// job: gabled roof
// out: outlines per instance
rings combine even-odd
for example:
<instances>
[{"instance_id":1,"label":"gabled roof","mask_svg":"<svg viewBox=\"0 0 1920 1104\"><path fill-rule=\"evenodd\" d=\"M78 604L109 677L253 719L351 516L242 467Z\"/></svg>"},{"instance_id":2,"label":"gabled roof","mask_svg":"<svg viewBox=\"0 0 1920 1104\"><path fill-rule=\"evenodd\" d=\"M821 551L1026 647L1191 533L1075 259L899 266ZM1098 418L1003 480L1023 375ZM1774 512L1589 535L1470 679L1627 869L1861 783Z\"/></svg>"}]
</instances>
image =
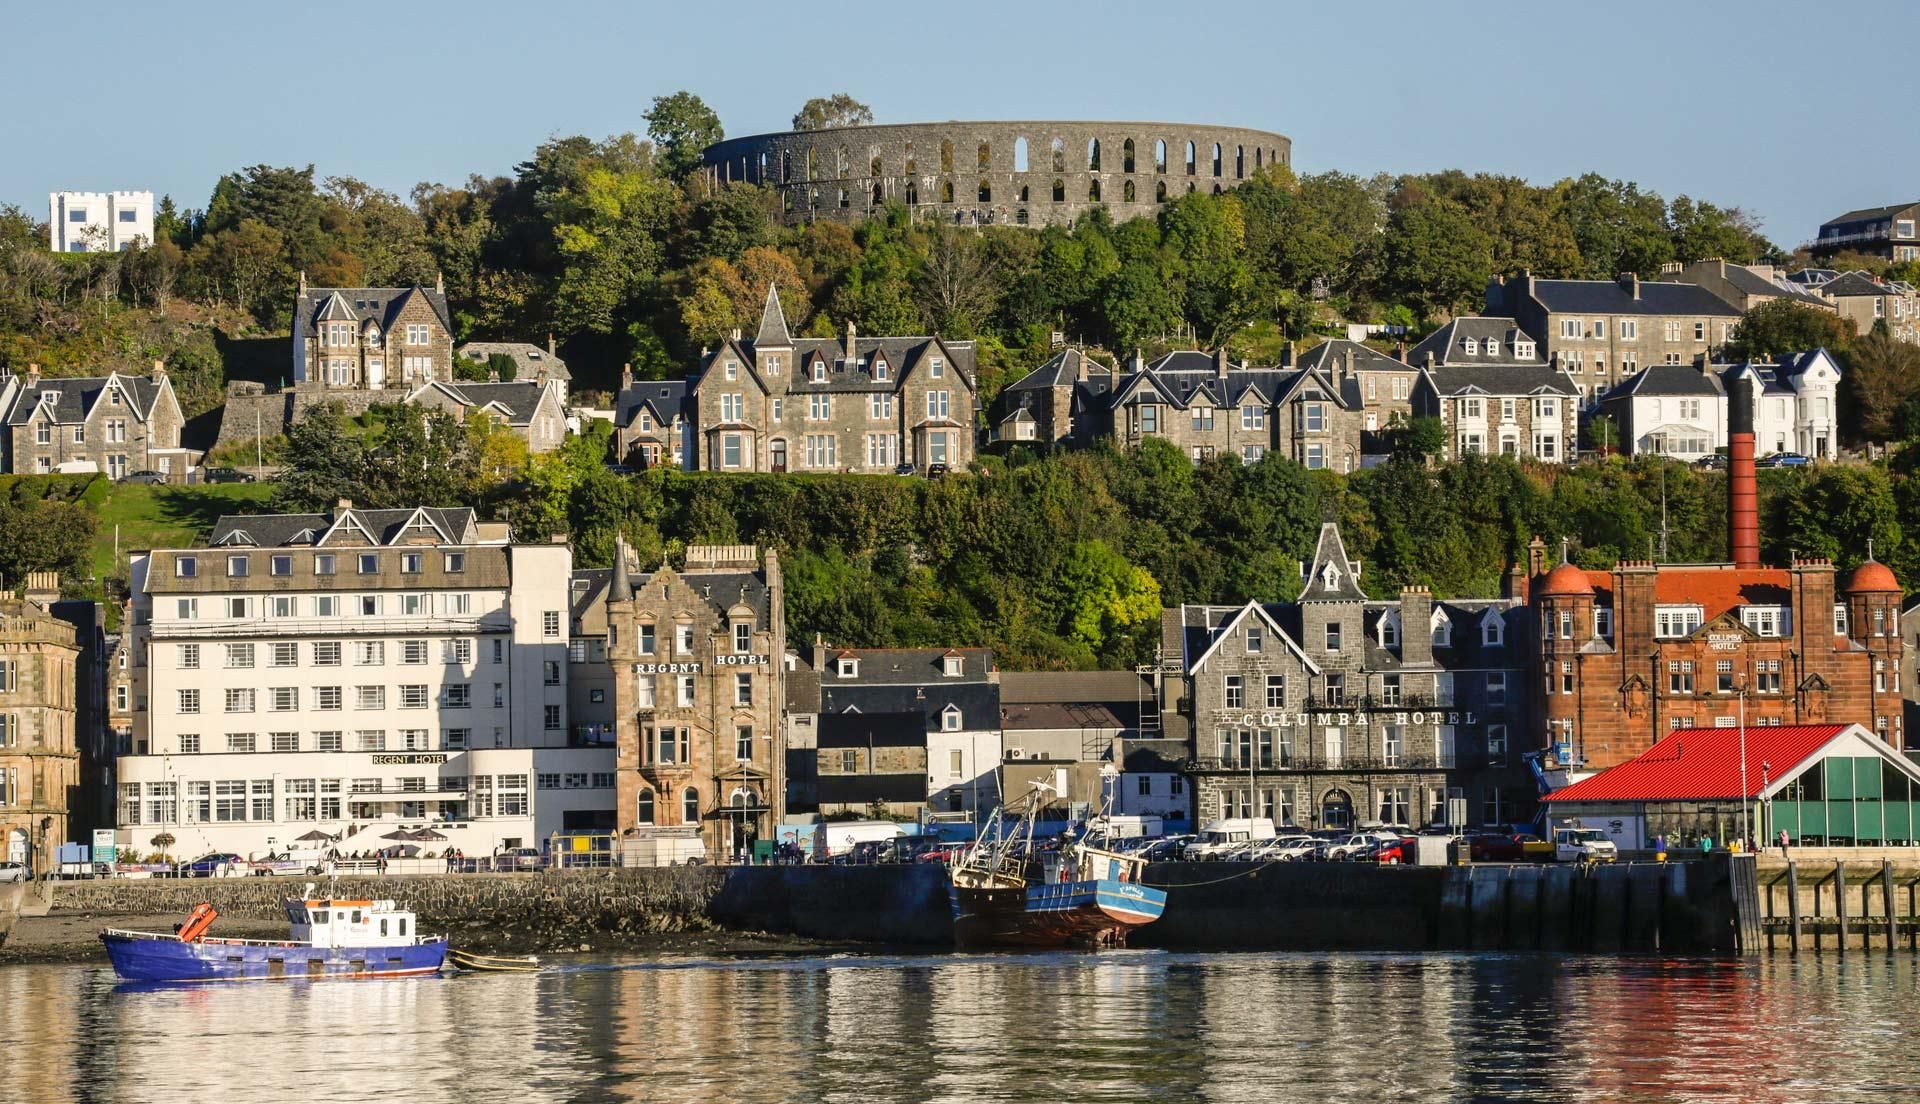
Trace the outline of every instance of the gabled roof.
<instances>
[{"instance_id":1,"label":"gabled roof","mask_svg":"<svg viewBox=\"0 0 1920 1104\"><path fill-rule=\"evenodd\" d=\"M1568 397L1578 395L1578 388L1565 372L1545 365L1529 366L1444 367L1425 372L1439 394L1445 396L1478 393L1495 396L1530 396L1540 394L1554 394Z\"/></svg>"},{"instance_id":2,"label":"gabled roof","mask_svg":"<svg viewBox=\"0 0 1920 1104\"><path fill-rule=\"evenodd\" d=\"M472 508L360 509L350 507L332 513L223 515L214 525L208 541L209 546L238 545L258 547L298 547L323 543L328 534L349 529L366 535L375 545L399 544L412 523L428 525L449 544L476 544L476 513Z\"/></svg>"},{"instance_id":3,"label":"gabled roof","mask_svg":"<svg viewBox=\"0 0 1920 1104\"><path fill-rule=\"evenodd\" d=\"M55 424L83 423L105 398L110 384L119 387L127 397L129 411L143 420L151 417L164 386L150 377L113 373L98 377L42 378L30 387L24 386L6 420L10 426L29 423L37 410L48 409Z\"/></svg>"},{"instance_id":4,"label":"gabled roof","mask_svg":"<svg viewBox=\"0 0 1920 1104\"><path fill-rule=\"evenodd\" d=\"M1817 754L1844 737L1856 750L1862 741L1888 763L1919 780L1920 772L1867 729L1857 724L1822 724L1818 725L1685 728L1672 731L1633 759L1549 794L1546 800L1553 803L1718 800L1760 797L1786 786ZM1742 740L1744 736L1745 785L1742 784Z\"/></svg>"},{"instance_id":5,"label":"gabled roof","mask_svg":"<svg viewBox=\"0 0 1920 1104\"><path fill-rule=\"evenodd\" d=\"M439 288L429 289L417 285L407 288L305 288L297 296L293 312L293 346L298 349L311 330L312 325L328 320L347 320L379 323L384 336L409 301L418 295L428 304L445 330L450 333L453 329L445 293Z\"/></svg>"},{"instance_id":6,"label":"gabled roof","mask_svg":"<svg viewBox=\"0 0 1920 1104\"><path fill-rule=\"evenodd\" d=\"M622 389L616 403L616 426L627 428L633 425L641 408L648 409L657 425L670 426L674 417L683 414L689 388L687 379L674 380L637 380Z\"/></svg>"},{"instance_id":7,"label":"gabled roof","mask_svg":"<svg viewBox=\"0 0 1920 1104\"><path fill-rule=\"evenodd\" d=\"M1410 371L1412 366L1361 343L1343 339L1331 339L1309 350L1298 358L1297 367L1316 371L1332 376L1338 367L1350 362L1352 371Z\"/></svg>"},{"instance_id":8,"label":"gabled roof","mask_svg":"<svg viewBox=\"0 0 1920 1104\"><path fill-rule=\"evenodd\" d=\"M1647 366L1612 389L1608 396L1697 396L1718 397L1723 394L1718 375L1691 366L1662 364Z\"/></svg>"},{"instance_id":9,"label":"gabled roof","mask_svg":"<svg viewBox=\"0 0 1920 1104\"><path fill-rule=\"evenodd\" d=\"M1225 640L1232 636L1236 629L1250 616L1256 617L1267 626L1269 631L1291 651L1310 672L1318 674L1320 669L1265 607L1256 601L1250 601L1231 617L1220 623L1200 654L1189 662L1186 669L1190 673L1199 670Z\"/></svg>"},{"instance_id":10,"label":"gabled roof","mask_svg":"<svg viewBox=\"0 0 1920 1104\"><path fill-rule=\"evenodd\" d=\"M494 355L506 355L515 361L517 382L533 381L543 372L551 379L571 382L571 376L565 362L550 351L529 343L507 342L475 342L465 343L456 350L456 355L473 361L484 362Z\"/></svg>"},{"instance_id":11,"label":"gabled roof","mask_svg":"<svg viewBox=\"0 0 1920 1104\"><path fill-rule=\"evenodd\" d=\"M1004 391L1041 390L1078 383L1094 368L1104 374L1111 369L1086 355L1082 349L1069 347L1056 354L1042 365L1006 387Z\"/></svg>"},{"instance_id":12,"label":"gabled roof","mask_svg":"<svg viewBox=\"0 0 1920 1104\"><path fill-rule=\"evenodd\" d=\"M920 336L857 337L854 358L849 361L843 341L831 338L793 338L790 345L792 361L779 377L770 377L762 370L755 341L729 341L703 359L701 366L689 379L690 386L697 387L725 350L733 349L765 389L788 394L895 391L910 374L926 370L931 358L940 357L958 386L970 390L975 386L975 343L924 335ZM876 355L890 367L887 381L875 381L870 368ZM815 362L825 363L828 378L823 382L813 382L812 367Z\"/></svg>"},{"instance_id":13,"label":"gabled roof","mask_svg":"<svg viewBox=\"0 0 1920 1104\"><path fill-rule=\"evenodd\" d=\"M1536 280L1532 282L1532 297L1552 313L1620 315L1686 315L1737 316L1742 312L1698 285L1680 282L1640 281L1638 297L1617 280Z\"/></svg>"},{"instance_id":14,"label":"gabled roof","mask_svg":"<svg viewBox=\"0 0 1920 1104\"><path fill-rule=\"evenodd\" d=\"M1791 600L1792 574L1787 568L1737 568L1731 565L1660 565L1656 572L1654 598L1657 605L1697 605L1702 607L1703 621L1710 621L1724 613L1745 606L1788 606ZM1601 605L1613 605L1614 574L1610 571L1588 570L1586 574Z\"/></svg>"},{"instance_id":15,"label":"gabled roof","mask_svg":"<svg viewBox=\"0 0 1920 1104\"><path fill-rule=\"evenodd\" d=\"M1777 281L1766 279L1747 266L1731 263L1724 263L1721 274L1728 283L1743 294L1770 296L1790 299L1803 304L1831 309L1831 305L1795 284L1784 279Z\"/></svg>"},{"instance_id":16,"label":"gabled roof","mask_svg":"<svg viewBox=\"0 0 1920 1104\"><path fill-rule=\"evenodd\" d=\"M551 380L545 384L528 381L476 383L435 381L424 385L407 397L411 403L427 390L436 390L464 407L492 410L504 416L512 426L525 426L531 422L543 398L549 390L557 386L557 381Z\"/></svg>"},{"instance_id":17,"label":"gabled roof","mask_svg":"<svg viewBox=\"0 0 1920 1104\"><path fill-rule=\"evenodd\" d=\"M1844 273L1822 285L1820 289L1823 294L1830 297L1867 296L1879 297L1900 294L1897 290L1879 282L1869 273L1856 270Z\"/></svg>"},{"instance_id":18,"label":"gabled roof","mask_svg":"<svg viewBox=\"0 0 1920 1104\"><path fill-rule=\"evenodd\" d=\"M1512 318L1489 316L1468 316L1454 319L1419 342L1408 352L1408 362L1414 366L1424 366L1430 353L1436 367L1459 365L1482 366L1545 366L1538 344ZM1517 357L1515 350L1518 343L1534 344L1534 356L1526 358ZM1489 342L1497 342L1498 352L1491 355L1487 352ZM1470 355L1465 351L1468 339L1474 342L1475 352Z\"/></svg>"}]
</instances>

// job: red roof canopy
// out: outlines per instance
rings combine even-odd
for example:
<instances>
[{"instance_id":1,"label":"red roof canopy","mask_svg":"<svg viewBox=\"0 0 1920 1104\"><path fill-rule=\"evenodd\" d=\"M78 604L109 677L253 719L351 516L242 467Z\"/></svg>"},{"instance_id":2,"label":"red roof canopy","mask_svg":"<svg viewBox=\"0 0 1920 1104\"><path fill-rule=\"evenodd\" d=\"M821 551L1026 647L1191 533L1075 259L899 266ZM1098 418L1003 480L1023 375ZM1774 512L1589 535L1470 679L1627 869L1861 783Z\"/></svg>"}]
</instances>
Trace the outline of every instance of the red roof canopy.
<instances>
[{"instance_id":1,"label":"red roof canopy","mask_svg":"<svg viewBox=\"0 0 1920 1104\"><path fill-rule=\"evenodd\" d=\"M1675 730L1633 759L1548 795L1548 802L1605 802L1737 799L1742 797L1740 731L1737 727L1718 728L1687 728ZM1769 764L1768 781L1779 781L1853 725L1838 724L1751 727L1746 727L1747 798L1759 797L1763 789L1762 764Z\"/></svg>"}]
</instances>

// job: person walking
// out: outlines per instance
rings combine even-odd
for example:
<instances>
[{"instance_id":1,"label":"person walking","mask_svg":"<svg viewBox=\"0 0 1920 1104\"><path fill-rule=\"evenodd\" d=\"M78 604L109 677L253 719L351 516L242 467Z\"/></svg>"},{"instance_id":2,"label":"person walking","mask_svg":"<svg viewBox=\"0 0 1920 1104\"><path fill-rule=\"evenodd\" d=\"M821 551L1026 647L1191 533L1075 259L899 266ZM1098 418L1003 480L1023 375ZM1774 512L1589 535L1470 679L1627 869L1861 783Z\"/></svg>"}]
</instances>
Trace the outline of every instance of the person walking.
<instances>
[{"instance_id":1,"label":"person walking","mask_svg":"<svg viewBox=\"0 0 1920 1104\"><path fill-rule=\"evenodd\" d=\"M1788 857L1790 839L1788 831L1783 827L1779 832L1778 840L1783 858Z\"/></svg>"},{"instance_id":2,"label":"person walking","mask_svg":"<svg viewBox=\"0 0 1920 1104\"><path fill-rule=\"evenodd\" d=\"M1701 851L1703 858L1710 855L1713 849L1713 842L1710 836L1702 835L1700 843Z\"/></svg>"}]
</instances>

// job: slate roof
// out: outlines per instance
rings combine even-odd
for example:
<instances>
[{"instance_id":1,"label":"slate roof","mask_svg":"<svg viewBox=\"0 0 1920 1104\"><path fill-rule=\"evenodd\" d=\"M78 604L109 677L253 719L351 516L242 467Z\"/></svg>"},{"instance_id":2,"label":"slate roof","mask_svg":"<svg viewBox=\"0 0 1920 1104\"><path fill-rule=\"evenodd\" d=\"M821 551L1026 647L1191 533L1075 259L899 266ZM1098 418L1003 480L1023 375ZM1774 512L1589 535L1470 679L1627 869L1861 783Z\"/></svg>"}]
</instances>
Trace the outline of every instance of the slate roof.
<instances>
[{"instance_id":1,"label":"slate roof","mask_svg":"<svg viewBox=\"0 0 1920 1104\"><path fill-rule=\"evenodd\" d=\"M621 390L616 403L616 424L623 428L631 427L641 406L647 407L658 425L670 426L675 415L684 415L690 382L682 380L636 380Z\"/></svg>"},{"instance_id":2,"label":"slate roof","mask_svg":"<svg viewBox=\"0 0 1920 1104\"><path fill-rule=\"evenodd\" d=\"M364 529L382 546L398 543L411 519L420 511L457 545L475 542L476 513L471 507L411 509L366 509L350 508L329 513L224 515L216 521L209 539L209 547L233 544L257 547L309 547L337 523L347 518Z\"/></svg>"},{"instance_id":3,"label":"slate roof","mask_svg":"<svg viewBox=\"0 0 1920 1104\"><path fill-rule=\"evenodd\" d=\"M763 316L756 334L755 344L782 346L789 344L792 339L784 313L784 309L778 297L776 284L769 281L766 300L763 306Z\"/></svg>"},{"instance_id":4,"label":"slate roof","mask_svg":"<svg viewBox=\"0 0 1920 1104\"><path fill-rule=\"evenodd\" d=\"M1898 294L1897 290L1877 281L1868 273L1856 270L1842 274L1821 286L1822 293L1831 297L1856 296L1885 296Z\"/></svg>"},{"instance_id":5,"label":"slate roof","mask_svg":"<svg viewBox=\"0 0 1920 1104\"><path fill-rule=\"evenodd\" d=\"M443 390L467 407L484 407L496 403L506 410L510 424L524 426L530 422L550 384L530 382L501 382L473 383L457 382L437 382L425 385Z\"/></svg>"},{"instance_id":6,"label":"slate roof","mask_svg":"<svg viewBox=\"0 0 1920 1104\"><path fill-rule=\"evenodd\" d=\"M1328 377L1318 371L1295 368L1230 369L1224 378L1216 375L1210 358L1204 371L1185 369L1162 371L1151 366L1122 378L1111 392L1088 390L1087 400L1101 407L1124 405L1143 389L1151 389L1158 398L1179 410L1199 405L1229 408L1240 406L1252 394L1265 405L1288 401L1296 391L1309 384L1317 384L1329 400L1346 407L1349 401Z\"/></svg>"},{"instance_id":7,"label":"slate roof","mask_svg":"<svg viewBox=\"0 0 1920 1104\"><path fill-rule=\"evenodd\" d=\"M1717 375L1712 372L1703 372L1693 366L1661 364L1647 366L1612 389L1608 397L1637 395L1654 396L1700 396L1719 397L1724 393Z\"/></svg>"},{"instance_id":8,"label":"slate roof","mask_svg":"<svg viewBox=\"0 0 1920 1104\"><path fill-rule=\"evenodd\" d=\"M543 370L551 380L572 381L565 361L548 351L530 343L503 342L469 342L456 349L456 355L472 361L484 362L496 354L508 355L516 362L516 381L533 381Z\"/></svg>"},{"instance_id":9,"label":"slate roof","mask_svg":"<svg viewBox=\"0 0 1920 1104\"><path fill-rule=\"evenodd\" d=\"M1822 724L1715 728L1684 728L1671 731L1635 758L1547 795L1546 800L1553 803L1667 801L1757 798L1775 782L1788 782L1804 763L1854 725ZM1746 785L1742 786L1742 743L1744 738ZM1766 762L1772 770L1763 772L1756 765ZM1889 755L1890 762L1903 757Z\"/></svg>"},{"instance_id":10,"label":"slate roof","mask_svg":"<svg viewBox=\"0 0 1920 1104\"><path fill-rule=\"evenodd\" d=\"M1003 390L1008 392L1046 389L1073 384L1080 381L1082 377L1095 370L1103 374L1110 371L1109 367L1086 355L1083 350L1071 347L1061 351L1046 362Z\"/></svg>"},{"instance_id":11,"label":"slate roof","mask_svg":"<svg viewBox=\"0 0 1920 1104\"><path fill-rule=\"evenodd\" d=\"M1536 366L1501 366L1436 368L1426 373L1438 393L1446 397L1477 392L1497 396L1525 396L1543 392L1567 396L1577 396L1578 388L1564 372L1544 365Z\"/></svg>"},{"instance_id":12,"label":"slate roof","mask_svg":"<svg viewBox=\"0 0 1920 1104\"><path fill-rule=\"evenodd\" d=\"M1408 354L1409 363L1416 366L1425 365L1428 354L1432 354L1436 366L1466 365L1513 366L1545 365L1545 360L1533 338L1522 330L1514 318L1488 316L1468 316L1454 319L1419 342ZM1514 355L1515 344L1521 340L1535 345L1535 356L1525 360ZM1499 354L1491 357L1484 352L1489 340L1498 342ZM1464 342L1469 339L1474 340L1478 351L1471 355L1466 354Z\"/></svg>"},{"instance_id":13,"label":"slate roof","mask_svg":"<svg viewBox=\"0 0 1920 1104\"><path fill-rule=\"evenodd\" d=\"M416 285L410 288L306 288L298 294L293 311L293 348L302 349L313 324L323 320L351 319L357 323L379 322L383 338L390 331L401 310L411 296L421 295L433 310L442 326L450 333L453 329L445 292Z\"/></svg>"},{"instance_id":14,"label":"slate roof","mask_svg":"<svg viewBox=\"0 0 1920 1104\"><path fill-rule=\"evenodd\" d=\"M796 705L802 712L817 712L823 717L855 710L861 713L911 713L921 718L922 733L940 728L940 716L950 703L960 709L962 730L985 730L997 727L1001 687L989 678L993 669L993 651L985 648L945 649L845 649L826 647L824 668L818 672L817 699ZM859 659L858 674L845 679L837 674L837 659L843 655ZM962 657L962 676L950 678L944 675L944 658L950 651Z\"/></svg>"},{"instance_id":15,"label":"slate roof","mask_svg":"<svg viewBox=\"0 0 1920 1104\"><path fill-rule=\"evenodd\" d=\"M1823 299L1784 279L1778 282L1766 279L1744 265L1728 263L1723 266L1722 275L1734 288L1747 295L1764 295L1790 299L1808 305L1831 307Z\"/></svg>"},{"instance_id":16,"label":"slate roof","mask_svg":"<svg viewBox=\"0 0 1920 1104\"><path fill-rule=\"evenodd\" d=\"M806 784L811 788L816 804L866 804L876 801L896 803L918 803L927 801L927 786L925 776L918 772L910 774L869 774L849 775L823 774Z\"/></svg>"},{"instance_id":17,"label":"slate roof","mask_svg":"<svg viewBox=\"0 0 1920 1104\"><path fill-rule=\"evenodd\" d=\"M1295 367L1318 371L1331 376L1337 365L1342 364L1348 356L1352 357L1352 371L1408 371L1411 366L1364 344L1344 339L1332 339L1314 347L1299 357Z\"/></svg>"},{"instance_id":18,"label":"slate roof","mask_svg":"<svg viewBox=\"0 0 1920 1104\"><path fill-rule=\"evenodd\" d=\"M1299 596L1300 601L1325 600L1365 600L1366 595L1359 585L1357 567L1347 554L1337 523L1328 521L1322 523L1308 577ZM1327 572L1329 565L1334 569L1330 578Z\"/></svg>"},{"instance_id":19,"label":"slate roof","mask_svg":"<svg viewBox=\"0 0 1920 1104\"><path fill-rule=\"evenodd\" d=\"M1678 282L1640 281L1638 298L1615 280L1563 280L1535 279L1533 283L1532 297L1552 313L1573 314L1693 315L1738 316L1740 311L1698 285Z\"/></svg>"},{"instance_id":20,"label":"slate roof","mask_svg":"<svg viewBox=\"0 0 1920 1104\"><path fill-rule=\"evenodd\" d=\"M586 618L595 607L605 602L612 574L611 569L586 568L572 570L570 590L571 600L570 620L577 622Z\"/></svg>"},{"instance_id":21,"label":"slate roof","mask_svg":"<svg viewBox=\"0 0 1920 1104\"><path fill-rule=\"evenodd\" d=\"M1144 677L1131 671L1063 671L1005 672L1001 674L1001 699L1006 703L1124 702L1130 705L1143 698L1152 701L1151 685Z\"/></svg>"},{"instance_id":22,"label":"slate roof","mask_svg":"<svg viewBox=\"0 0 1920 1104\"><path fill-rule=\"evenodd\" d=\"M6 419L8 425L26 424L45 402L41 396L52 393L51 405L54 421L59 424L84 422L105 393L109 382L116 381L126 392L134 410L142 419L150 417L162 388L149 377L114 373L108 376L94 377L42 378L30 387L22 386L18 399Z\"/></svg>"},{"instance_id":23,"label":"slate roof","mask_svg":"<svg viewBox=\"0 0 1920 1104\"><path fill-rule=\"evenodd\" d=\"M1828 226L1889 218L1894 215L1908 210L1920 205L1920 200L1887 206L1849 211L1826 221L1822 225L1823 229Z\"/></svg>"},{"instance_id":24,"label":"slate roof","mask_svg":"<svg viewBox=\"0 0 1920 1104\"><path fill-rule=\"evenodd\" d=\"M925 747L927 732L924 714L918 711L892 712L831 713L819 717L817 745L820 749L882 747Z\"/></svg>"}]
</instances>

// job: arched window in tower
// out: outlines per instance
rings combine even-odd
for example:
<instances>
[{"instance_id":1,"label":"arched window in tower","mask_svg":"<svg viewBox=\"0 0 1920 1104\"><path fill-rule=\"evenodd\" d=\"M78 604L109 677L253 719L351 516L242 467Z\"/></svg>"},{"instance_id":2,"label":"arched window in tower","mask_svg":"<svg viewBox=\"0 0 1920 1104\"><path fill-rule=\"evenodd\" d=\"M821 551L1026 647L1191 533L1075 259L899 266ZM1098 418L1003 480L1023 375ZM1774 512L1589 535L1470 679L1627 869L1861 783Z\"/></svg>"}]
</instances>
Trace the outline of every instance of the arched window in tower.
<instances>
[{"instance_id":1,"label":"arched window in tower","mask_svg":"<svg viewBox=\"0 0 1920 1104\"><path fill-rule=\"evenodd\" d=\"M1255 169L1257 173L1262 167L1262 155L1263 151L1260 147L1256 147L1255 152Z\"/></svg>"},{"instance_id":2,"label":"arched window in tower","mask_svg":"<svg viewBox=\"0 0 1920 1104\"><path fill-rule=\"evenodd\" d=\"M1100 143L1098 137L1089 139L1087 156L1089 171L1097 172L1102 170Z\"/></svg>"},{"instance_id":3,"label":"arched window in tower","mask_svg":"<svg viewBox=\"0 0 1920 1104\"><path fill-rule=\"evenodd\" d=\"M1014 150L1014 171L1019 172L1028 171L1028 142L1026 137L1021 136L1016 139Z\"/></svg>"},{"instance_id":4,"label":"arched window in tower","mask_svg":"<svg viewBox=\"0 0 1920 1104\"><path fill-rule=\"evenodd\" d=\"M1212 146L1211 168L1213 176L1217 178L1223 176L1223 152L1221 144L1215 142Z\"/></svg>"},{"instance_id":5,"label":"arched window in tower","mask_svg":"<svg viewBox=\"0 0 1920 1104\"><path fill-rule=\"evenodd\" d=\"M700 798L697 789L688 786L684 791L682 797L682 824L698 824L701 818L700 809Z\"/></svg>"},{"instance_id":6,"label":"arched window in tower","mask_svg":"<svg viewBox=\"0 0 1920 1104\"><path fill-rule=\"evenodd\" d=\"M817 179L817 158L816 151L810 146L806 152L806 176L809 181Z\"/></svg>"},{"instance_id":7,"label":"arched window in tower","mask_svg":"<svg viewBox=\"0 0 1920 1104\"><path fill-rule=\"evenodd\" d=\"M1185 174L1191 176L1197 173L1197 153L1195 143L1190 140L1185 143Z\"/></svg>"},{"instance_id":8,"label":"arched window in tower","mask_svg":"<svg viewBox=\"0 0 1920 1104\"><path fill-rule=\"evenodd\" d=\"M910 179L906 182L905 189L905 202L910 206L917 205L919 201L916 181Z\"/></svg>"},{"instance_id":9,"label":"arched window in tower","mask_svg":"<svg viewBox=\"0 0 1920 1104\"><path fill-rule=\"evenodd\" d=\"M882 182L875 180L871 185L871 191L870 206L878 208L884 204L884 194Z\"/></svg>"},{"instance_id":10,"label":"arched window in tower","mask_svg":"<svg viewBox=\"0 0 1920 1104\"><path fill-rule=\"evenodd\" d=\"M1167 200L1167 188L1165 180L1158 180L1155 186L1155 202L1164 204Z\"/></svg>"},{"instance_id":11,"label":"arched window in tower","mask_svg":"<svg viewBox=\"0 0 1920 1104\"><path fill-rule=\"evenodd\" d=\"M990 203L992 200L992 191L990 182L983 178L978 182L977 191L977 201L983 203Z\"/></svg>"},{"instance_id":12,"label":"arched window in tower","mask_svg":"<svg viewBox=\"0 0 1920 1104\"><path fill-rule=\"evenodd\" d=\"M940 149L940 172L950 174L953 170L953 148L951 140L943 140Z\"/></svg>"},{"instance_id":13,"label":"arched window in tower","mask_svg":"<svg viewBox=\"0 0 1920 1104\"><path fill-rule=\"evenodd\" d=\"M1063 139L1057 137L1051 140L1050 148L1052 157L1052 171L1058 173L1066 171L1065 143Z\"/></svg>"},{"instance_id":14,"label":"arched window in tower","mask_svg":"<svg viewBox=\"0 0 1920 1104\"><path fill-rule=\"evenodd\" d=\"M906 141L904 145L904 173L910 177L917 172L917 162L912 141Z\"/></svg>"},{"instance_id":15,"label":"arched window in tower","mask_svg":"<svg viewBox=\"0 0 1920 1104\"><path fill-rule=\"evenodd\" d=\"M1236 146L1235 167L1235 179L1243 179L1245 176L1245 153L1244 146Z\"/></svg>"},{"instance_id":16,"label":"arched window in tower","mask_svg":"<svg viewBox=\"0 0 1920 1104\"><path fill-rule=\"evenodd\" d=\"M792 155L790 150L784 148L780 154L780 179L782 183L789 182L792 176Z\"/></svg>"},{"instance_id":17,"label":"arched window in tower","mask_svg":"<svg viewBox=\"0 0 1920 1104\"><path fill-rule=\"evenodd\" d=\"M1154 149L1154 165L1153 172L1158 173L1165 173L1167 168L1167 146L1164 139L1156 139Z\"/></svg>"},{"instance_id":18,"label":"arched window in tower","mask_svg":"<svg viewBox=\"0 0 1920 1104\"><path fill-rule=\"evenodd\" d=\"M984 141L978 144L977 159L977 167L981 170L990 169L992 164L991 149L990 143Z\"/></svg>"},{"instance_id":19,"label":"arched window in tower","mask_svg":"<svg viewBox=\"0 0 1920 1104\"><path fill-rule=\"evenodd\" d=\"M1029 214L1027 209L1023 207L1017 211L1016 218L1016 224L1025 226L1029 224Z\"/></svg>"},{"instance_id":20,"label":"arched window in tower","mask_svg":"<svg viewBox=\"0 0 1920 1104\"><path fill-rule=\"evenodd\" d=\"M869 176L878 177L883 174L883 168L880 150L878 146L870 147L869 168Z\"/></svg>"},{"instance_id":21,"label":"arched window in tower","mask_svg":"<svg viewBox=\"0 0 1920 1104\"><path fill-rule=\"evenodd\" d=\"M1101 181L1096 177L1089 180L1088 198L1089 202L1099 202L1102 200Z\"/></svg>"},{"instance_id":22,"label":"arched window in tower","mask_svg":"<svg viewBox=\"0 0 1920 1104\"><path fill-rule=\"evenodd\" d=\"M763 184L768 182L769 154L763 151L758 155L757 174L755 178L755 183Z\"/></svg>"},{"instance_id":23,"label":"arched window in tower","mask_svg":"<svg viewBox=\"0 0 1920 1104\"><path fill-rule=\"evenodd\" d=\"M641 789L636 797L635 824L653 825L655 817L654 794L650 789Z\"/></svg>"},{"instance_id":24,"label":"arched window in tower","mask_svg":"<svg viewBox=\"0 0 1920 1104\"><path fill-rule=\"evenodd\" d=\"M952 181L950 179L942 181L940 193L940 202L945 203L950 203L954 202L954 189Z\"/></svg>"},{"instance_id":25,"label":"arched window in tower","mask_svg":"<svg viewBox=\"0 0 1920 1104\"><path fill-rule=\"evenodd\" d=\"M1126 173L1135 173L1136 155L1136 148L1134 139L1128 138L1123 143L1122 153L1123 157L1123 164L1122 171Z\"/></svg>"},{"instance_id":26,"label":"arched window in tower","mask_svg":"<svg viewBox=\"0 0 1920 1104\"><path fill-rule=\"evenodd\" d=\"M1018 192L1018 201L1023 204L1030 202L1030 189L1028 185L1024 183L1020 185Z\"/></svg>"},{"instance_id":27,"label":"arched window in tower","mask_svg":"<svg viewBox=\"0 0 1920 1104\"><path fill-rule=\"evenodd\" d=\"M1123 202L1132 203L1137 201L1137 195L1135 182L1131 179L1126 179L1123 184Z\"/></svg>"},{"instance_id":28,"label":"arched window in tower","mask_svg":"<svg viewBox=\"0 0 1920 1104\"><path fill-rule=\"evenodd\" d=\"M1056 203L1060 203L1065 201L1065 185L1063 179L1057 178L1053 181L1052 190L1052 201Z\"/></svg>"},{"instance_id":29,"label":"arched window in tower","mask_svg":"<svg viewBox=\"0 0 1920 1104\"><path fill-rule=\"evenodd\" d=\"M847 178L849 165L849 152L844 146L836 151L836 178Z\"/></svg>"}]
</instances>

